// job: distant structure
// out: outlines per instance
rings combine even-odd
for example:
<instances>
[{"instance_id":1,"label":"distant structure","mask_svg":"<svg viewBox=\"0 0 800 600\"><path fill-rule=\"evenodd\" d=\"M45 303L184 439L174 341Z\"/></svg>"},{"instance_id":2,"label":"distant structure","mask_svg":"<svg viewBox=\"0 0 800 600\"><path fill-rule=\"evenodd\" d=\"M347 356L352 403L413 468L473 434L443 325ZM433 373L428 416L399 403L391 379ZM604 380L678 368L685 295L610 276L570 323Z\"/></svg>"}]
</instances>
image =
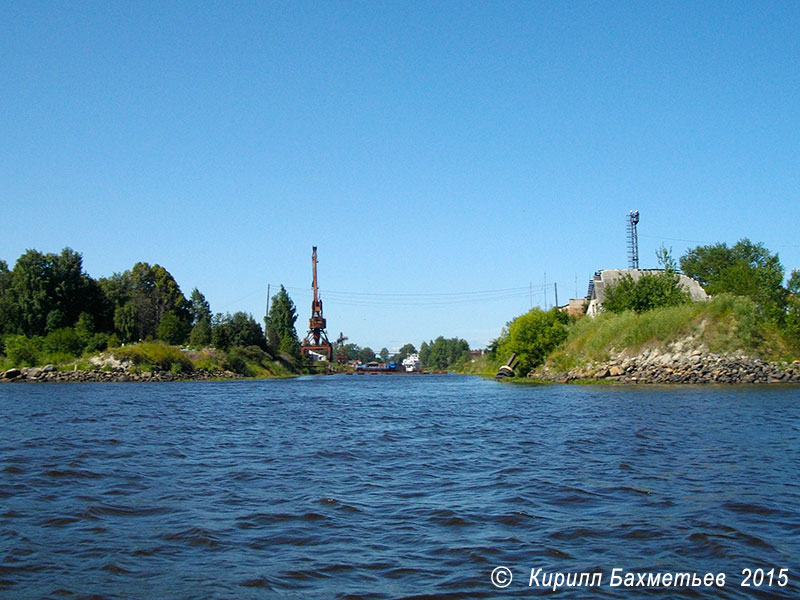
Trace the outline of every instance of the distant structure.
<instances>
[{"instance_id":1,"label":"distant structure","mask_svg":"<svg viewBox=\"0 0 800 600\"><path fill-rule=\"evenodd\" d=\"M418 354L415 353L410 355L402 361L402 365L406 372L420 372L422 364Z\"/></svg>"},{"instance_id":2,"label":"distant structure","mask_svg":"<svg viewBox=\"0 0 800 600\"><path fill-rule=\"evenodd\" d=\"M587 297L584 301L586 305L586 314L591 317L597 316L602 310L602 305L605 299L605 293L608 288L617 285L624 277L629 276L636 282L645 274L662 274L663 270L650 269L646 270L632 269L627 270L621 269L609 269L596 272L590 282ZM691 300L695 302L707 300L708 296L699 283L694 279L682 274L677 274L678 284L683 290L689 293Z\"/></svg>"},{"instance_id":3,"label":"distant structure","mask_svg":"<svg viewBox=\"0 0 800 600\"><path fill-rule=\"evenodd\" d=\"M628 212L627 221L627 231L628 269L639 269L638 237L637 232L637 225L639 221L639 210L633 210Z\"/></svg>"},{"instance_id":4,"label":"distant structure","mask_svg":"<svg viewBox=\"0 0 800 600\"><path fill-rule=\"evenodd\" d=\"M319 296L317 276L317 248L313 246L312 258L313 280L312 284L313 294L311 317L309 321L309 329L308 333L301 343L301 352L316 360L331 360L333 352L332 346L327 337L326 329L326 321L323 315L323 311L322 302Z\"/></svg>"},{"instance_id":5,"label":"distant structure","mask_svg":"<svg viewBox=\"0 0 800 600\"><path fill-rule=\"evenodd\" d=\"M335 357L336 362L343 364L347 362L347 355L344 351L344 344L349 338L341 332L336 341L338 351Z\"/></svg>"}]
</instances>

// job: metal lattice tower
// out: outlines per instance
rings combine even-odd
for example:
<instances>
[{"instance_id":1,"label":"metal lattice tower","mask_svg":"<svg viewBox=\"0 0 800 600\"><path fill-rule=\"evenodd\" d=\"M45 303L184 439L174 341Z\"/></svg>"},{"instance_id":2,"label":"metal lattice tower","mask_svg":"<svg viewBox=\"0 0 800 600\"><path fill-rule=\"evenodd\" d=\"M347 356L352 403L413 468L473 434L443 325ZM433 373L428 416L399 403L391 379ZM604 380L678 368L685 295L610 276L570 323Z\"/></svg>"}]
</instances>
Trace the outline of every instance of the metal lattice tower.
<instances>
[{"instance_id":1,"label":"metal lattice tower","mask_svg":"<svg viewBox=\"0 0 800 600\"><path fill-rule=\"evenodd\" d=\"M628 267L631 269L639 269L638 237L637 232L637 225L639 221L639 210L633 210L628 212L627 223L627 234Z\"/></svg>"}]
</instances>

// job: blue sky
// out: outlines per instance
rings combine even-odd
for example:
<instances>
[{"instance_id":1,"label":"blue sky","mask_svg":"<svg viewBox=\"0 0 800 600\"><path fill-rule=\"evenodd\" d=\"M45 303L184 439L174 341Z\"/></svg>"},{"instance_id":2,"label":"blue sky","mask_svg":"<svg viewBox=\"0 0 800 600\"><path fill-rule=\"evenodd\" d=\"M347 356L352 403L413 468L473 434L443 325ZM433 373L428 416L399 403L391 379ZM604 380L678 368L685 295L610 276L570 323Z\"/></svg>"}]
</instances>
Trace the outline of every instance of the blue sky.
<instances>
[{"instance_id":1,"label":"blue sky","mask_svg":"<svg viewBox=\"0 0 800 600\"><path fill-rule=\"evenodd\" d=\"M534 305L553 304L552 283L557 282L560 301L584 292L595 269L626 267L625 216L638 208L641 266L656 266L655 251L660 244L671 246L676 257L697 244L749 238L778 253L787 271L800 267L800 4L793 2L556 2L223 2L11 2L0 5L0 257L11 264L29 247L53 253L68 245L83 254L85 268L94 278L131 268L139 260L163 265L187 293L198 286L217 312L245 311L263 317L267 284L284 284L297 305L301 337L310 312L311 246L318 246L320 284L331 337L342 331L355 343L376 349L458 335L477 348L497 336L505 323Z\"/></svg>"}]
</instances>

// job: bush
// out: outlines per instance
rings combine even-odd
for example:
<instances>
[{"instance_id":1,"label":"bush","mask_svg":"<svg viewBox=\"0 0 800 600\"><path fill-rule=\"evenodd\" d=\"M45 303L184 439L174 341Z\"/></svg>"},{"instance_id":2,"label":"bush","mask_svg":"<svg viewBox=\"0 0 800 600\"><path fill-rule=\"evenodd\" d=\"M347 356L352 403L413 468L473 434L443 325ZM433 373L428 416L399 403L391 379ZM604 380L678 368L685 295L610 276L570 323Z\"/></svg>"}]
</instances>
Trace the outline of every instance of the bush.
<instances>
[{"instance_id":1,"label":"bush","mask_svg":"<svg viewBox=\"0 0 800 600\"><path fill-rule=\"evenodd\" d=\"M8 358L15 367L28 366L35 366L38 362L38 358L42 348L42 338L38 336L30 338L23 335L12 335L5 338L5 351Z\"/></svg>"},{"instance_id":2,"label":"bush","mask_svg":"<svg viewBox=\"0 0 800 600\"><path fill-rule=\"evenodd\" d=\"M640 313L659 308L684 304L690 301L689 294L680 287L677 276L669 270L659 274L647 273L642 274L638 280L634 280L630 274L626 275L616 284L606 289L603 307L608 311L619 313L630 310Z\"/></svg>"},{"instance_id":3,"label":"bush","mask_svg":"<svg viewBox=\"0 0 800 600\"><path fill-rule=\"evenodd\" d=\"M142 342L138 344L113 349L113 353L116 358L128 358L136 365L151 365L162 370L170 370L173 364L179 364L183 372L188 372L193 370L193 365L190 359L181 353L178 349L160 342Z\"/></svg>"},{"instance_id":4,"label":"bush","mask_svg":"<svg viewBox=\"0 0 800 600\"><path fill-rule=\"evenodd\" d=\"M106 350L109 346L109 335L104 333L97 333L90 336L86 342L85 350L89 352L100 352Z\"/></svg>"},{"instance_id":5,"label":"bush","mask_svg":"<svg viewBox=\"0 0 800 600\"><path fill-rule=\"evenodd\" d=\"M255 372L250 366L244 353L241 348L234 348L228 352L223 367L227 370L249 377L255 376Z\"/></svg>"},{"instance_id":6,"label":"bush","mask_svg":"<svg viewBox=\"0 0 800 600\"><path fill-rule=\"evenodd\" d=\"M83 353L84 347L84 343L74 329L70 328L62 328L51 332L46 335L43 341L43 349L46 353L54 355L66 355L74 357L78 357Z\"/></svg>"},{"instance_id":7,"label":"bush","mask_svg":"<svg viewBox=\"0 0 800 600\"><path fill-rule=\"evenodd\" d=\"M547 312L535 308L527 313L513 320L500 338L497 353L500 360L505 361L513 352L517 355L519 372L525 374L537 366L543 363L548 354L567 338L567 327L569 320L567 315L555 308Z\"/></svg>"},{"instance_id":8,"label":"bush","mask_svg":"<svg viewBox=\"0 0 800 600\"><path fill-rule=\"evenodd\" d=\"M173 362L170 367L170 372L174 375L179 375L183 373L191 372L191 367L187 368L186 364L179 362Z\"/></svg>"}]
</instances>

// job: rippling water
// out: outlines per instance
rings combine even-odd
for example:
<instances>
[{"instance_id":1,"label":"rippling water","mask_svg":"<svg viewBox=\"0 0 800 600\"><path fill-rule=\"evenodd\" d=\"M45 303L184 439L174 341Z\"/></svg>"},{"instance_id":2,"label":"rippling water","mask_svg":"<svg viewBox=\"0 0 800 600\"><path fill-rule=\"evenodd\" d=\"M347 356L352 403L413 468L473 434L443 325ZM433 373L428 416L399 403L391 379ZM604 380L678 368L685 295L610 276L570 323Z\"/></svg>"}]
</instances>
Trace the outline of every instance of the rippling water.
<instances>
[{"instance_id":1,"label":"rippling water","mask_svg":"<svg viewBox=\"0 0 800 600\"><path fill-rule=\"evenodd\" d=\"M601 587L554 594L572 597L800 598L800 388L641 388L563 386L523 387L458 376L337 376L280 381L157 384L2 385L0 398L0 596L12 598L528 598L548 595L544 589L528 587L531 567L554 573L603 572ZM614 567L626 571L727 573L726 587L664 590L611 588L608 581ZM742 568L788 568L788 587L739 588ZM508 567L515 578L505 590L494 589L489 576L499 564Z\"/></svg>"}]
</instances>

